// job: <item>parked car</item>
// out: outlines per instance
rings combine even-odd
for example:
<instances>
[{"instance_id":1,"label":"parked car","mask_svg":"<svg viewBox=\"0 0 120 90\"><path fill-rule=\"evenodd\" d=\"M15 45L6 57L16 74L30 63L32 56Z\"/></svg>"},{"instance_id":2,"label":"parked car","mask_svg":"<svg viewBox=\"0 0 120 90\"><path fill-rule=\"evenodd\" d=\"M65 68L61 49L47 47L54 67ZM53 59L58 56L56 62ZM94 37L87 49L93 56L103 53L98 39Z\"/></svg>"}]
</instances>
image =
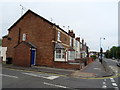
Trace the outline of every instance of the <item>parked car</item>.
<instances>
[{"instance_id":1,"label":"parked car","mask_svg":"<svg viewBox=\"0 0 120 90\"><path fill-rule=\"evenodd\" d=\"M117 62L117 66L119 66L120 68L120 58Z\"/></svg>"}]
</instances>

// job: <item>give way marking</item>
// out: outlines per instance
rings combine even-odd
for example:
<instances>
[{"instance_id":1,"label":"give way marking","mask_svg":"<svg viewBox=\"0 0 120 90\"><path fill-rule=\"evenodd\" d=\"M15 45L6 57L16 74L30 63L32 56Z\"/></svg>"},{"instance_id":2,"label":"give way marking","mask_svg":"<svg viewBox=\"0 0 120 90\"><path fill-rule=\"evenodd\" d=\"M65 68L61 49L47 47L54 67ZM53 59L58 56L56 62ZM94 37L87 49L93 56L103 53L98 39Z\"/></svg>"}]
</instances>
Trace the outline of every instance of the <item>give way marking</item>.
<instances>
[{"instance_id":1,"label":"give way marking","mask_svg":"<svg viewBox=\"0 0 120 90\"><path fill-rule=\"evenodd\" d=\"M40 74L36 75L38 74L28 73L22 73L24 74L36 77L39 77L51 80L53 80L59 77L60 76L53 76L42 74Z\"/></svg>"},{"instance_id":2,"label":"give way marking","mask_svg":"<svg viewBox=\"0 0 120 90\"><path fill-rule=\"evenodd\" d=\"M0 74L0 76L2 76L14 78L19 78L16 76L7 75L3 74Z\"/></svg>"},{"instance_id":3,"label":"give way marking","mask_svg":"<svg viewBox=\"0 0 120 90\"><path fill-rule=\"evenodd\" d=\"M48 83L44 82L45 85L53 86L61 88L67 88L69 87L59 85Z\"/></svg>"}]
</instances>

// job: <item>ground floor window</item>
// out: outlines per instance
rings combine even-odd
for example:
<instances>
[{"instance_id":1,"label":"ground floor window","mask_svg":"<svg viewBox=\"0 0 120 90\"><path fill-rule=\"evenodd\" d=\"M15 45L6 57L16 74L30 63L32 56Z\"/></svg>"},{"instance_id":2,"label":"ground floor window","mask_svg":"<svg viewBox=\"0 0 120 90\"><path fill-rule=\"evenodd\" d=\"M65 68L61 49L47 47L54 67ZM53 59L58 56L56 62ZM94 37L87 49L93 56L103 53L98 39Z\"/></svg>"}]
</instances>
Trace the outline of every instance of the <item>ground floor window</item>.
<instances>
[{"instance_id":1,"label":"ground floor window","mask_svg":"<svg viewBox=\"0 0 120 90\"><path fill-rule=\"evenodd\" d=\"M80 58L80 52L76 51L76 57L74 58Z\"/></svg>"},{"instance_id":2,"label":"ground floor window","mask_svg":"<svg viewBox=\"0 0 120 90\"><path fill-rule=\"evenodd\" d=\"M75 51L68 51L68 60L75 60Z\"/></svg>"},{"instance_id":3,"label":"ground floor window","mask_svg":"<svg viewBox=\"0 0 120 90\"><path fill-rule=\"evenodd\" d=\"M55 52L55 61L65 61L65 50L63 49L56 49Z\"/></svg>"}]
</instances>

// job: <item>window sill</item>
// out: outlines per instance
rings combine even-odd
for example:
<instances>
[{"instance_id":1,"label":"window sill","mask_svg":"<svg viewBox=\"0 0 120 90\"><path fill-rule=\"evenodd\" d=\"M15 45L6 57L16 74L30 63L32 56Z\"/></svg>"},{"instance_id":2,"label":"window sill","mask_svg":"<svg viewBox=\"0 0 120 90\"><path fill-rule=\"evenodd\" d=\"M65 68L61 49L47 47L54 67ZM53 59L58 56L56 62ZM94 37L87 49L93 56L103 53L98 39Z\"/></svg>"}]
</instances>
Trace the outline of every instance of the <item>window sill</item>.
<instances>
[{"instance_id":1,"label":"window sill","mask_svg":"<svg viewBox=\"0 0 120 90\"><path fill-rule=\"evenodd\" d=\"M59 40L57 40L57 42L62 42Z\"/></svg>"},{"instance_id":2,"label":"window sill","mask_svg":"<svg viewBox=\"0 0 120 90\"><path fill-rule=\"evenodd\" d=\"M60 62L65 62L67 60L63 59L56 59L53 61Z\"/></svg>"}]
</instances>

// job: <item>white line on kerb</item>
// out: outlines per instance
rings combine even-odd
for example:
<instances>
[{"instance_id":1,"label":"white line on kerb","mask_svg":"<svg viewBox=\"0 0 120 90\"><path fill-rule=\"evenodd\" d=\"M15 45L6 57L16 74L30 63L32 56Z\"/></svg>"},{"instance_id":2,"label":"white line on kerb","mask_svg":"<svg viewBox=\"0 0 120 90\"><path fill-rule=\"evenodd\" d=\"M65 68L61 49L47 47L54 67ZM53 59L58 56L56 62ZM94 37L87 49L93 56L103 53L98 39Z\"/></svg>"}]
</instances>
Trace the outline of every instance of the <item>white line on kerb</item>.
<instances>
[{"instance_id":1,"label":"white line on kerb","mask_svg":"<svg viewBox=\"0 0 120 90\"><path fill-rule=\"evenodd\" d=\"M69 87L58 85L53 84L44 82L44 84L57 87L63 88L67 88Z\"/></svg>"},{"instance_id":2,"label":"white line on kerb","mask_svg":"<svg viewBox=\"0 0 120 90\"><path fill-rule=\"evenodd\" d=\"M0 74L2 76L4 76L14 78L19 78L16 76L7 75L3 74Z\"/></svg>"}]
</instances>

